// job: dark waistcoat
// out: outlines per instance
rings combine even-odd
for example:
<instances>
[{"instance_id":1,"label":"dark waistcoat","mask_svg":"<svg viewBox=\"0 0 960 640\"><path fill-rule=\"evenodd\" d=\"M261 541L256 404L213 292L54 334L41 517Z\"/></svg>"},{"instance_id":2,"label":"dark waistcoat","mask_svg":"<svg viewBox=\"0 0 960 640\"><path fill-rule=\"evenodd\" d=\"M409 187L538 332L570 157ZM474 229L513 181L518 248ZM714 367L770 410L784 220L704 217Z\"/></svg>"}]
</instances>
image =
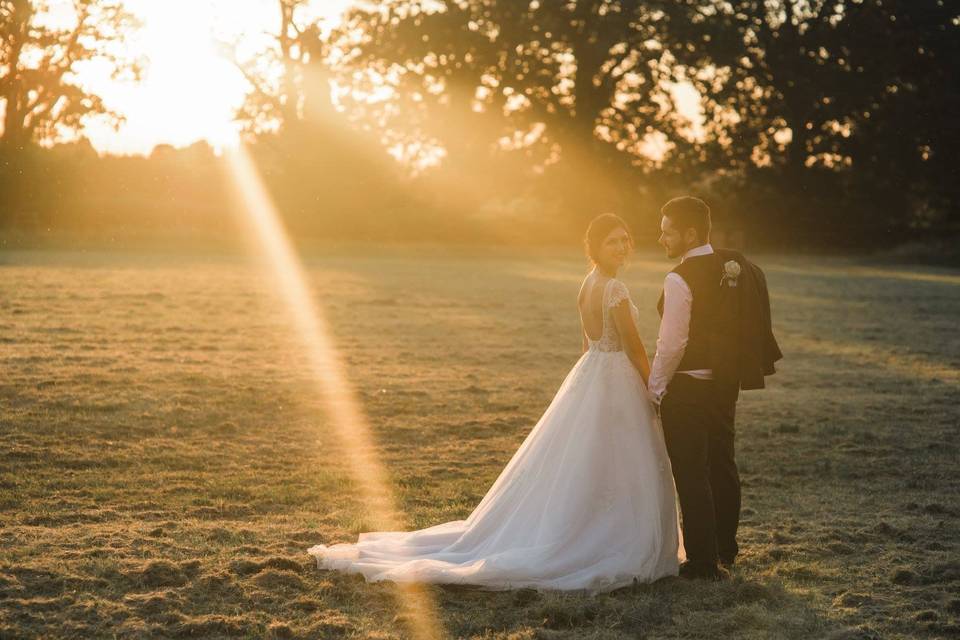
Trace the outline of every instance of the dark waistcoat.
<instances>
[{"instance_id":1,"label":"dark waistcoat","mask_svg":"<svg viewBox=\"0 0 960 640\"><path fill-rule=\"evenodd\" d=\"M717 253L687 258L671 271L684 279L692 294L692 304L688 342L682 359L677 370L713 369L713 360L711 356L712 329L711 323L715 320L720 300L720 283L723 276L721 261ZM664 296L662 292L658 304L658 312L662 318L664 307Z\"/></svg>"}]
</instances>

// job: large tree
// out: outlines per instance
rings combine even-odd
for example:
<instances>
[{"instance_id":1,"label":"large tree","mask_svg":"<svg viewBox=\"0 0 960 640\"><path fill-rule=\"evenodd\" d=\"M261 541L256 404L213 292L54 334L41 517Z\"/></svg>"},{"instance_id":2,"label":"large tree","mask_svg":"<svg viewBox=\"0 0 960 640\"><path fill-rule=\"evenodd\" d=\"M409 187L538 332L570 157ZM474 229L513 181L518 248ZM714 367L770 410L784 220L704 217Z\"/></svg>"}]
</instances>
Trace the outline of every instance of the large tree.
<instances>
[{"instance_id":1,"label":"large tree","mask_svg":"<svg viewBox=\"0 0 960 640\"><path fill-rule=\"evenodd\" d=\"M321 20L309 12L310 0L274 0L278 21L264 33L267 37L260 47L251 48L247 36L227 45L232 59L249 84L250 90L236 117L247 133L253 135L282 132L296 128L305 121L328 118L333 110L329 81L327 54L327 40L323 33Z\"/></svg>"},{"instance_id":2,"label":"large tree","mask_svg":"<svg viewBox=\"0 0 960 640\"><path fill-rule=\"evenodd\" d=\"M110 66L114 77L128 76L135 79L139 73L137 61L127 58L122 44L137 23L119 0L77 0L53 6L43 0L0 0L0 103L3 109L3 130L0 136L0 145L20 149L32 143L51 143L63 138L75 137L87 116L103 116L119 124L121 116L106 105L101 97L92 93L79 82L77 72L85 64L95 61Z\"/></svg>"},{"instance_id":3,"label":"large tree","mask_svg":"<svg viewBox=\"0 0 960 640\"><path fill-rule=\"evenodd\" d=\"M883 211L897 205L909 214L888 222L892 231L942 232L948 228L960 233L960 171L955 160L960 154L960 129L955 122L960 109L960 4L941 0L915 0L911 2L883 2L883 10L877 21L883 31L875 40L873 63L885 70L885 80L859 114L851 156L860 184L858 189L870 210Z\"/></svg>"},{"instance_id":4,"label":"large tree","mask_svg":"<svg viewBox=\"0 0 960 640\"><path fill-rule=\"evenodd\" d=\"M429 156L441 148L446 181L478 198L539 184L541 196L564 201L563 207L582 216L598 208L625 204L624 198L636 198L639 175L665 163L674 169L704 158L703 144L674 102L674 88L682 79L669 43L668 21L689 16L693 9L684 3L607 0L514 2L505 0L465 0L438 2L383 0L359 5L347 18L336 41L342 80L350 89L345 98L353 115L379 126L395 145Z\"/></svg>"},{"instance_id":5,"label":"large tree","mask_svg":"<svg viewBox=\"0 0 960 640\"><path fill-rule=\"evenodd\" d=\"M956 210L955 170L950 160L957 149L957 128L952 124L960 83L956 82L960 20L956 4L937 0L556 0L509 2L502 0L381 0L360 5L345 23L339 41L345 81L354 89L352 111L415 149L444 148L446 167L461 184L480 173L492 178L482 185L487 191L510 184L501 173L525 166L544 170L551 193L583 193L603 207L605 192L627 191L639 181L661 195L683 184L696 189L723 182L752 197L754 222L785 230L863 233L909 228L923 218L940 220ZM690 122L676 103L676 86L695 86L703 119ZM476 160L507 148L523 155L523 162L504 162L503 156L484 166ZM657 171L656 179L642 179L635 170ZM659 161L649 151L661 149Z\"/></svg>"},{"instance_id":6,"label":"large tree","mask_svg":"<svg viewBox=\"0 0 960 640\"><path fill-rule=\"evenodd\" d=\"M779 226L798 225L835 235L839 231L868 236L873 232L909 230L925 216L944 217L956 200L952 163L943 160L957 155L957 128L951 123L960 97L956 63L960 58L960 8L940 0L802 0L733 0L701 2L703 37L689 39L713 64L711 73L694 76L710 122L719 123L717 135L726 136L729 164L755 183L771 181L776 202L764 207L779 213Z\"/></svg>"},{"instance_id":7,"label":"large tree","mask_svg":"<svg viewBox=\"0 0 960 640\"><path fill-rule=\"evenodd\" d=\"M309 0L273 0L277 21L269 27L259 47L253 46L246 36L228 46L235 63L249 83L249 92L237 115L245 130L253 155L289 225L300 234L359 238L378 235L389 222L390 210L396 206L397 167L375 135L351 126L345 115L337 110L333 102L328 42L321 18L312 12Z\"/></svg>"}]
</instances>

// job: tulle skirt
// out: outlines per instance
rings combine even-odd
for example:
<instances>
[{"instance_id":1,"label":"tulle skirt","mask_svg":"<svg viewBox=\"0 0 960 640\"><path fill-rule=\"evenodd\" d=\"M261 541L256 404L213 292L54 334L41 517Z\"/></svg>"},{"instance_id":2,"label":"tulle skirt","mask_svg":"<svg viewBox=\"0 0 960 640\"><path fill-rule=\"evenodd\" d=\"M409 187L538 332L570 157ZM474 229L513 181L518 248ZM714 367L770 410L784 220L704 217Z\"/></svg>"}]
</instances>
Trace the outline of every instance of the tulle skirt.
<instances>
[{"instance_id":1,"label":"tulle skirt","mask_svg":"<svg viewBox=\"0 0 960 640\"><path fill-rule=\"evenodd\" d=\"M421 582L473 585L488 589L583 590L594 593L676 574L683 552L678 525L675 491L662 431L640 377L624 352L587 351L570 371L555 398L468 519L448 522L417 531L361 533L356 544L315 545L308 550L320 568L363 574L368 581Z\"/></svg>"}]
</instances>

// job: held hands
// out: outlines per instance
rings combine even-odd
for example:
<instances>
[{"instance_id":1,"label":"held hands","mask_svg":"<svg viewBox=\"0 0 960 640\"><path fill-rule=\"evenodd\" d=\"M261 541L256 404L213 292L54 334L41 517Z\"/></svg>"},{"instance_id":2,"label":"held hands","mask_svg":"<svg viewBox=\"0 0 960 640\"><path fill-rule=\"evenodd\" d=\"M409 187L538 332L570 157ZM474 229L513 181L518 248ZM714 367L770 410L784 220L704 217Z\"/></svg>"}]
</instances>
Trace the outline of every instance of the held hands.
<instances>
[{"instance_id":1,"label":"held hands","mask_svg":"<svg viewBox=\"0 0 960 640\"><path fill-rule=\"evenodd\" d=\"M646 394L651 403L659 406L661 403L663 398L666 394L666 390L658 392L653 390L647 385L645 385Z\"/></svg>"},{"instance_id":2,"label":"held hands","mask_svg":"<svg viewBox=\"0 0 960 640\"><path fill-rule=\"evenodd\" d=\"M664 395L665 397L665 392L658 394L653 392L647 388L646 393L649 400L653 406L659 418L660 417L661 411L661 406Z\"/></svg>"}]
</instances>

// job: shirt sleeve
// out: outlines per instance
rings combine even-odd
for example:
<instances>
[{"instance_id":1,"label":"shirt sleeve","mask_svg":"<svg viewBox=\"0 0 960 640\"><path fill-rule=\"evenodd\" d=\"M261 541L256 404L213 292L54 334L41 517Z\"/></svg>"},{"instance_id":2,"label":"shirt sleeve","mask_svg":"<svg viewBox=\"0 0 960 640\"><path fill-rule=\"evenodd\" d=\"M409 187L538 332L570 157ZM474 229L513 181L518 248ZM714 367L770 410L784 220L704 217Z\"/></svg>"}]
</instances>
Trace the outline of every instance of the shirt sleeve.
<instances>
[{"instance_id":1,"label":"shirt sleeve","mask_svg":"<svg viewBox=\"0 0 960 640\"><path fill-rule=\"evenodd\" d=\"M661 401L671 380L683 357L689 338L689 328L692 305L692 291L680 275L672 272L666 276L664 284L664 309L657 341L657 347L649 379L649 392L657 403Z\"/></svg>"}]
</instances>

